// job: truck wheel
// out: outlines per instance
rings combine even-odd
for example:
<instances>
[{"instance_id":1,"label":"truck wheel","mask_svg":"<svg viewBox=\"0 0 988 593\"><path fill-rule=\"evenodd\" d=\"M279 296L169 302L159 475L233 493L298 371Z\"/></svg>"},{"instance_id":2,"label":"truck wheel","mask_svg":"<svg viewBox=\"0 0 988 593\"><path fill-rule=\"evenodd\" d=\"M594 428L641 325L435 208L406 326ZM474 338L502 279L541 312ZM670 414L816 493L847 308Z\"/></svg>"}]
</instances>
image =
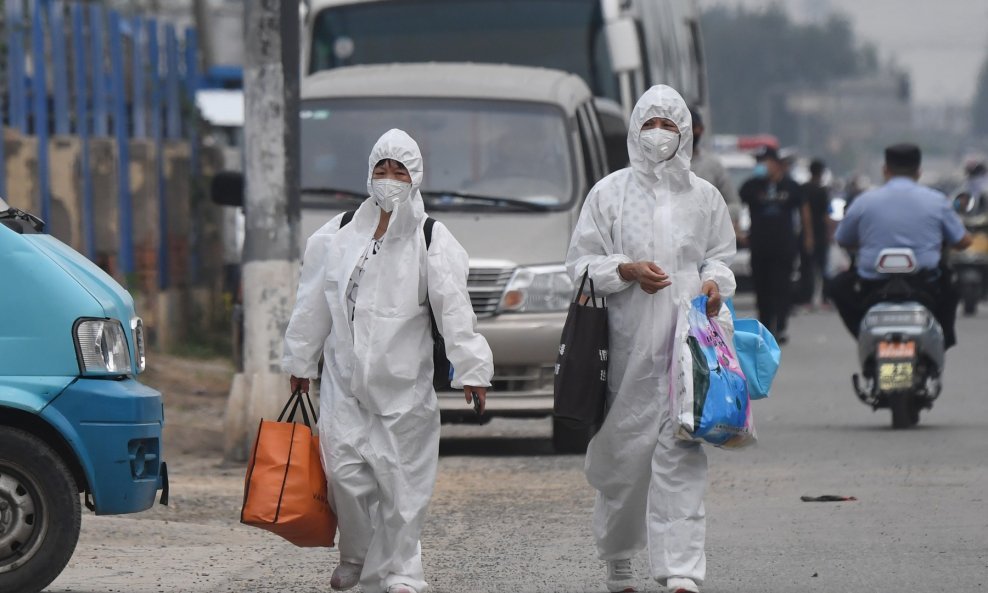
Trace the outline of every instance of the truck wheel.
<instances>
[{"instance_id":1,"label":"truck wheel","mask_svg":"<svg viewBox=\"0 0 988 593\"><path fill-rule=\"evenodd\" d=\"M902 429L909 428L917 424L919 420L920 411L920 407L911 394L896 394L890 400L890 406L892 414L892 427L895 429Z\"/></svg>"},{"instance_id":2,"label":"truck wheel","mask_svg":"<svg viewBox=\"0 0 988 593\"><path fill-rule=\"evenodd\" d=\"M35 593L42 590L58 576L67 564L75 548L80 531L81 508L77 485L62 459L45 442L22 430L0 426L0 591Z\"/></svg>"},{"instance_id":3,"label":"truck wheel","mask_svg":"<svg viewBox=\"0 0 988 593\"><path fill-rule=\"evenodd\" d=\"M556 418L553 418L553 433L552 437L554 450L558 453L569 454L581 454L585 453L590 440L596 431L595 427L575 428L563 422Z\"/></svg>"}]
</instances>

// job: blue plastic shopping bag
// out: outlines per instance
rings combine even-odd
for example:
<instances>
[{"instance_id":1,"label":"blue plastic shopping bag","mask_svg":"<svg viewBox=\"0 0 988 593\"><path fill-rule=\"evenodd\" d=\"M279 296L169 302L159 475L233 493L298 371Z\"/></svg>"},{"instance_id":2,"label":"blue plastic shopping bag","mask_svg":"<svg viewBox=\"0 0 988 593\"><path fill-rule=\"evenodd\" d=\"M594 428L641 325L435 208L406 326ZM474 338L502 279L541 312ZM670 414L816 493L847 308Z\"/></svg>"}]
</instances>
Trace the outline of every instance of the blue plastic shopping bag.
<instances>
[{"instance_id":1,"label":"blue plastic shopping bag","mask_svg":"<svg viewBox=\"0 0 988 593\"><path fill-rule=\"evenodd\" d=\"M684 304L681 309L676 332L676 348L673 359L671 390L672 409L677 435L684 440L698 440L726 448L742 447L756 441L747 383L733 347L730 316L725 307L719 318L708 318L706 314L707 296L699 296Z\"/></svg>"},{"instance_id":2,"label":"blue plastic shopping bag","mask_svg":"<svg viewBox=\"0 0 988 593\"><path fill-rule=\"evenodd\" d=\"M781 350L772 334L757 319L734 319L735 332L734 337L734 343L740 366L746 378L749 396L753 400L767 397L781 360Z\"/></svg>"}]
</instances>

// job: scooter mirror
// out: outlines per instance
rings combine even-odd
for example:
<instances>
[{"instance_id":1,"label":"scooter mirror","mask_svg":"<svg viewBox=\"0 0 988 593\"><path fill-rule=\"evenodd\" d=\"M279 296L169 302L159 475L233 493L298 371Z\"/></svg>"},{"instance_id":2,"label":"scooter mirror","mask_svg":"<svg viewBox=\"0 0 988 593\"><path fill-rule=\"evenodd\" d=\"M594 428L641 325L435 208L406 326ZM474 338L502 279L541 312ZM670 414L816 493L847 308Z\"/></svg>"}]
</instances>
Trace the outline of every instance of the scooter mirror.
<instances>
[{"instance_id":1,"label":"scooter mirror","mask_svg":"<svg viewBox=\"0 0 988 593\"><path fill-rule=\"evenodd\" d=\"M244 206L244 178L242 173L233 171L223 171L216 174L211 181L210 191L210 195L213 202L220 205L233 206Z\"/></svg>"}]
</instances>

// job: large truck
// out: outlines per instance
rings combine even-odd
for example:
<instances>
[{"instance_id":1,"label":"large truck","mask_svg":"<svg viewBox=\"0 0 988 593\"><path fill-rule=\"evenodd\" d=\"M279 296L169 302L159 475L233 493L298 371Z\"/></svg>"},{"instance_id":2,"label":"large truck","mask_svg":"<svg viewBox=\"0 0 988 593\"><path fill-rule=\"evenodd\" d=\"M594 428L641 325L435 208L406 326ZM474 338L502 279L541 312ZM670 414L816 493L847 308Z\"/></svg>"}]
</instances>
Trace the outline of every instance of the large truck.
<instances>
[{"instance_id":1,"label":"large truck","mask_svg":"<svg viewBox=\"0 0 988 593\"><path fill-rule=\"evenodd\" d=\"M82 502L98 515L133 513L151 508L160 489L162 503L167 505L168 477L162 453L163 408L161 394L136 380L145 367L146 356L142 320L136 315L132 296L113 279L79 253L43 231L43 223L33 215L11 208L0 198L0 310L6 312L0 326L0 592L37 593L55 579L69 562L80 533Z\"/></svg>"},{"instance_id":2,"label":"large truck","mask_svg":"<svg viewBox=\"0 0 988 593\"><path fill-rule=\"evenodd\" d=\"M497 63L544 67L573 73L584 79L594 95L618 103L627 117L638 97L652 85L662 83L676 88L691 107L705 109L707 102L707 83L697 0L310 0L304 15L302 64L305 75L344 66L400 62L453 62Z\"/></svg>"}]
</instances>

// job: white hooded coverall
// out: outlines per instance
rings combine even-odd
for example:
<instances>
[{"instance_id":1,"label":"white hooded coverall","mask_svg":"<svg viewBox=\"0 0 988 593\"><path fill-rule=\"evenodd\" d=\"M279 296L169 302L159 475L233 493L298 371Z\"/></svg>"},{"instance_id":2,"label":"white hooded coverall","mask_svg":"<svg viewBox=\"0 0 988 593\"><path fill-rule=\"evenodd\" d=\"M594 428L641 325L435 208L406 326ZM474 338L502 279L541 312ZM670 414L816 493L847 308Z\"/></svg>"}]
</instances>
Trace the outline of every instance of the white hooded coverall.
<instances>
[{"instance_id":1,"label":"white hooded coverall","mask_svg":"<svg viewBox=\"0 0 988 593\"><path fill-rule=\"evenodd\" d=\"M703 502L707 471L706 456L700 445L675 439L670 413L670 369L679 304L700 293L702 281L713 280L725 300L735 292L735 280L728 266L735 253L735 236L727 207L718 190L689 171L692 148L691 116L682 97L672 88L660 85L650 88L637 103L629 123L628 145L631 167L613 173L596 184L586 199L568 251L567 266L572 278L579 278L588 268L597 293L608 294L610 337L607 418L589 445L585 468L588 482L598 491L592 525L601 560L628 559L647 546L652 576L662 584L670 577L691 578L699 585L705 576L705 514ZM671 119L680 129L679 147L671 159L658 163L648 161L638 142L642 124L655 116ZM619 276L618 264L653 261L670 277L671 285L651 295Z\"/></svg>"},{"instance_id":2,"label":"white hooded coverall","mask_svg":"<svg viewBox=\"0 0 988 593\"><path fill-rule=\"evenodd\" d=\"M331 503L339 518L340 560L363 565L361 585L369 593L403 583L421 592L426 589L421 561L419 536L436 477L440 428L438 404L433 385L432 341L428 305L432 309L454 371L452 386L489 386L493 371L492 353L485 339L475 331L476 320L467 289L468 255L444 225L436 222L428 251L422 230L426 217L419 189L424 172L419 146L403 131L391 130L379 139L368 158L368 192L374 166L383 159L393 159L405 165L412 179L412 197L395 208L378 253L367 261L351 322L345 293L353 271L376 230L381 211L372 197L364 201L349 224L340 229L341 215L336 216L309 238L305 251L297 297L284 342L283 370L299 378L316 378L319 358L324 357L320 396L319 429L323 463L329 477Z\"/></svg>"}]
</instances>

